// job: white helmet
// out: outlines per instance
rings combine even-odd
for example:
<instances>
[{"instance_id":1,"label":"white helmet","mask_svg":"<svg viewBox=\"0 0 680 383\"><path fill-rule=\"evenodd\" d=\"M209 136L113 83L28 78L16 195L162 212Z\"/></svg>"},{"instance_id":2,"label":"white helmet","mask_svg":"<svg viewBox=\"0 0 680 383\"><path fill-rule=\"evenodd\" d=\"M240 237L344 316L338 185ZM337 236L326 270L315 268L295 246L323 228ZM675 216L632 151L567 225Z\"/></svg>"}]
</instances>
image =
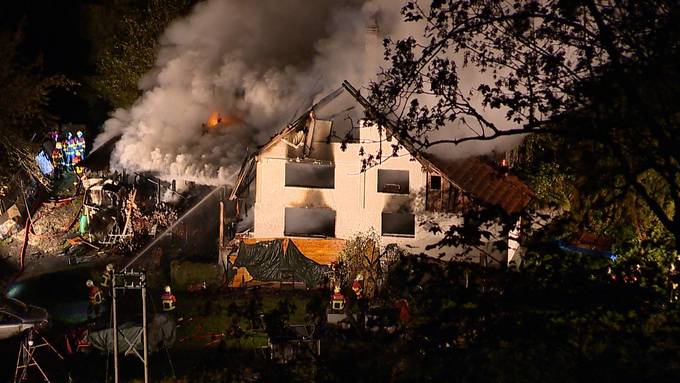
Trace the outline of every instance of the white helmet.
<instances>
[{"instance_id":1,"label":"white helmet","mask_svg":"<svg viewBox=\"0 0 680 383\"><path fill-rule=\"evenodd\" d=\"M94 284L92 280L90 279L89 278L86 282L86 286L88 287L92 287Z\"/></svg>"},{"instance_id":2,"label":"white helmet","mask_svg":"<svg viewBox=\"0 0 680 383\"><path fill-rule=\"evenodd\" d=\"M171 288L170 286L166 286L164 290L166 293L171 293Z\"/></svg>"},{"instance_id":3,"label":"white helmet","mask_svg":"<svg viewBox=\"0 0 680 383\"><path fill-rule=\"evenodd\" d=\"M114 265L111 263L110 263L106 265L106 270L108 271L112 271L114 269Z\"/></svg>"}]
</instances>

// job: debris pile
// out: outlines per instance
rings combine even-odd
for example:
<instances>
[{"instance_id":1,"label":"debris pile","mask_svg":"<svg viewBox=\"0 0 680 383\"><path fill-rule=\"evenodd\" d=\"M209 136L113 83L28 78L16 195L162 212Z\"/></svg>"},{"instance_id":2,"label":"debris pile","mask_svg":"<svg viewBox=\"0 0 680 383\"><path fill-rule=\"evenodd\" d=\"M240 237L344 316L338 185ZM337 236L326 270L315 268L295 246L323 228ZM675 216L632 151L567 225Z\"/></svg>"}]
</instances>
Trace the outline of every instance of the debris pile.
<instances>
[{"instance_id":1,"label":"debris pile","mask_svg":"<svg viewBox=\"0 0 680 383\"><path fill-rule=\"evenodd\" d=\"M157 233L173 224L178 218L177 211L168 205L162 204L148 213L144 213L135 204L132 211L132 221L133 233L146 236L155 236Z\"/></svg>"}]
</instances>

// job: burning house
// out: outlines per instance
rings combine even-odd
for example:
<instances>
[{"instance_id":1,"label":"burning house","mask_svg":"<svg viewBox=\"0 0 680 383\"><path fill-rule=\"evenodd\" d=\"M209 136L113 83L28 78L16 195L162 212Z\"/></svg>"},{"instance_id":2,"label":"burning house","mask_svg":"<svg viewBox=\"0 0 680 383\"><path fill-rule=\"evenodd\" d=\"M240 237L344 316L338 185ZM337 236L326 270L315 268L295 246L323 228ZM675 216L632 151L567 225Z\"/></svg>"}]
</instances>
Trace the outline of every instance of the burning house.
<instances>
[{"instance_id":1,"label":"burning house","mask_svg":"<svg viewBox=\"0 0 680 383\"><path fill-rule=\"evenodd\" d=\"M238 203L238 209L244 222L250 223L245 243L251 244L274 239L289 238L305 257L322 264L329 264L342 247L343 241L358 233L372 229L381 235L381 244L396 244L412 253L420 253L452 259L463 253L463 249L452 247L429 249L425 247L439 241L442 237L430 231L427 222L436 222L443 228L460 222L462 211L471 204L495 205L512 215L525 208L532 198L532 191L515 176L509 175L478 158L447 160L419 153L408 143L398 141L389 128L380 127L362 118L366 100L346 81L342 87L316 104L310 111L283 129L245 161L231 195ZM489 240L488 246L465 253L468 260L509 264L519 257L517 232L511 238L498 236ZM383 153L363 167L361 159L371 153Z\"/></svg>"}]
</instances>

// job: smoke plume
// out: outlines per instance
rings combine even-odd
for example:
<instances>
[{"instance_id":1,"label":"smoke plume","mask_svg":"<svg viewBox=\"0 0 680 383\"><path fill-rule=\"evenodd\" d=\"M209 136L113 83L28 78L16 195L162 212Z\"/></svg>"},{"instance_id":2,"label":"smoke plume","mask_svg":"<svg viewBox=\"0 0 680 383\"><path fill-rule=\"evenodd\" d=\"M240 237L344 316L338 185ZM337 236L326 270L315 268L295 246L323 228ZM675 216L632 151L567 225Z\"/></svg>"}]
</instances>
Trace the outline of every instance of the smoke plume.
<instances>
[{"instance_id":1,"label":"smoke plume","mask_svg":"<svg viewBox=\"0 0 680 383\"><path fill-rule=\"evenodd\" d=\"M131 108L114 111L95 143L95 148L116 135L122 135L112 154L112 168L157 173L161 178L190 181L205 184L222 184L231 182L246 154L246 149L264 143L269 137L320 98L338 87L343 80L364 86L378 71L382 54L382 44L367 44L366 27L377 21L382 36L389 35L399 38L417 26L403 23L399 12L403 2L395 0L312 1L308 0L211 0L197 5L190 15L171 24L160 40L160 48L154 68L139 82L143 95ZM480 147L465 151L480 151Z\"/></svg>"}]
</instances>

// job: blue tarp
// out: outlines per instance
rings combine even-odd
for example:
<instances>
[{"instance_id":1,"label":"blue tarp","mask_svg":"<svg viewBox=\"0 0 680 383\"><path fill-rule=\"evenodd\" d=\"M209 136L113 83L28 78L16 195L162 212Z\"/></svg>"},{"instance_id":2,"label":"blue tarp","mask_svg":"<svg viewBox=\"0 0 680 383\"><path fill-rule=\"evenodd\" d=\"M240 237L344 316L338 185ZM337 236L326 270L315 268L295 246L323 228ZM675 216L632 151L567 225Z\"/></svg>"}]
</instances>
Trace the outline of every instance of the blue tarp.
<instances>
[{"instance_id":1,"label":"blue tarp","mask_svg":"<svg viewBox=\"0 0 680 383\"><path fill-rule=\"evenodd\" d=\"M47 156L44 151L41 150L35 158L36 162L38 165L43 175L51 175L54 170L54 168L51 161Z\"/></svg>"},{"instance_id":2,"label":"blue tarp","mask_svg":"<svg viewBox=\"0 0 680 383\"><path fill-rule=\"evenodd\" d=\"M569 244L563 241L559 240L554 243L562 250L571 252L575 252L588 255L608 258L612 261L617 259L617 255L611 252L605 251L601 251L584 248Z\"/></svg>"}]
</instances>

